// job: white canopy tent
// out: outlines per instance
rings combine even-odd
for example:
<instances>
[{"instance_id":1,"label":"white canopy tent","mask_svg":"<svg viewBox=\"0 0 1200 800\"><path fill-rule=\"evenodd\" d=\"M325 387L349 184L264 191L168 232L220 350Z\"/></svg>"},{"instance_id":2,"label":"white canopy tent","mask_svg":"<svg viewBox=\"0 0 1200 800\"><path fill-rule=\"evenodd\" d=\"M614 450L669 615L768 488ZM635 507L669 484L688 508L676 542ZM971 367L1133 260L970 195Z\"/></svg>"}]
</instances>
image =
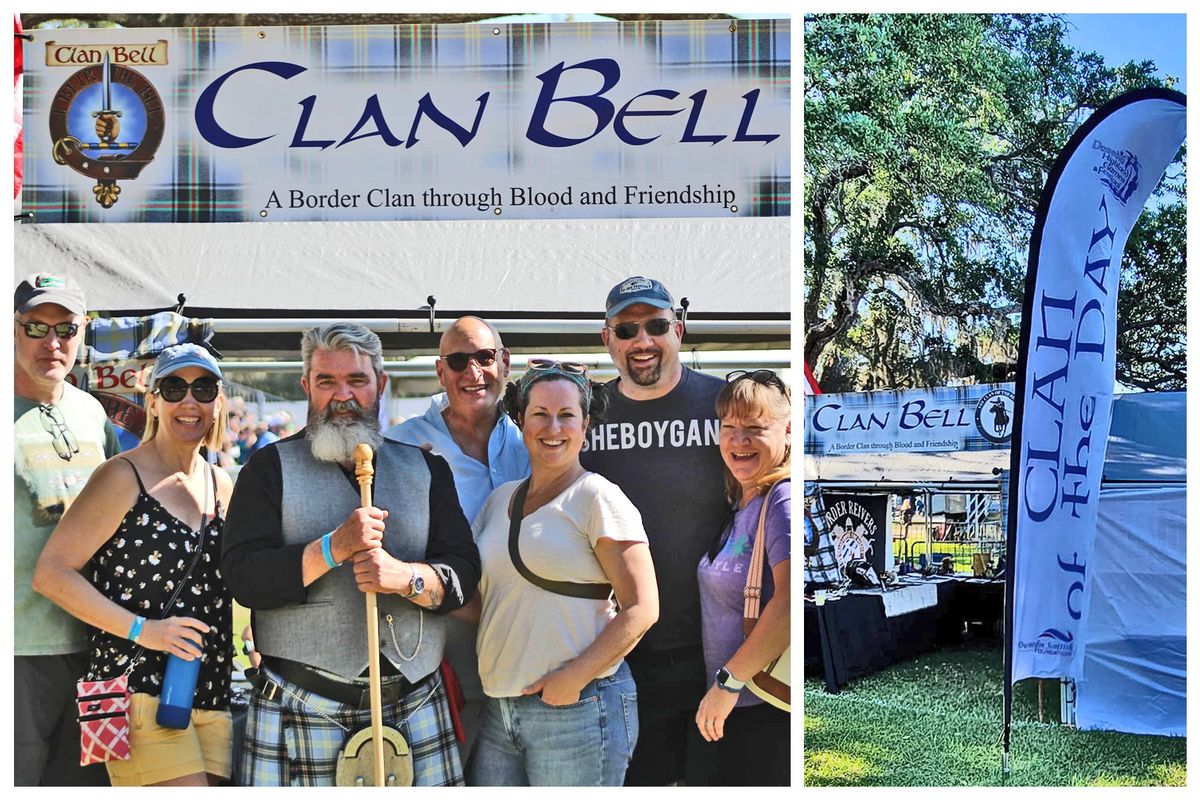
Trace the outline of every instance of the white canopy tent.
<instances>
[{"instance_id":1,"label":"white canopy tent","mask_svg":"<svg viewBox=\"0 0 1200 800\"><path fill-rule=\"evenodd\" d=\"M690 330L684 344L705 349L788 348L790 337L789 217L762 218L264 223L118 224L17 224L14 231L17 270L43 268L68 274L85 287L92 310L128 316L175 307L181 294L186 297L186 315L213 318L218 350L267 355L295 354L296 319L363 318L374 320L390 354L431 353L438 336L430 334L429 296L436 298L435 317L440 326L465 313L481 314L497 324L512 349L599 349L605 296L611 287L629 275L646 274L662 281L679 302L686 297Z\"/></svg>"}]
</instances>

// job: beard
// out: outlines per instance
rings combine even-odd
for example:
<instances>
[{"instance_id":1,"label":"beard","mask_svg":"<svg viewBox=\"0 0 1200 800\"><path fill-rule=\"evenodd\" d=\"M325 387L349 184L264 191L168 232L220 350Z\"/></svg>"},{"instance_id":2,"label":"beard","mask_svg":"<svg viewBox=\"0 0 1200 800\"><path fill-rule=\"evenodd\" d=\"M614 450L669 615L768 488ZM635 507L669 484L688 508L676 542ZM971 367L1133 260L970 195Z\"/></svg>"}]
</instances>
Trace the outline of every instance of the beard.
<instances>
[{"instance_id":1,"label":"beard","mask_svg":"<svg viewBox=\"0 0 1200 800\"><path fill-rule=\"evenodd\" d=\"M626 369L630 380L640 386L655 386L661 378L664 359L664 354L660 348L651 350L643 350L636 353L631 353L626 356ZM640 365L632 359L632 355L642 355L645 354L653 354L658 356L657 360L648 365Z\"/></svg>"},{"instance_id":2,"label":"beard","mask_svg":"<svg viewBox=\"0 0 1200 800\"><path fill-rule=\"evenodd\" d=\"M356 401L352 399L347 401L332 400L322 411L310 407L305 434L313 456L318 461L343 464L353 462L355 447L361 443L367 444L376 452L384 439L378 417L379 404L378 400L368 408L364 408ZM353 418L334 417L342 412L353 412Z\"/></svg>"}]
</instances>

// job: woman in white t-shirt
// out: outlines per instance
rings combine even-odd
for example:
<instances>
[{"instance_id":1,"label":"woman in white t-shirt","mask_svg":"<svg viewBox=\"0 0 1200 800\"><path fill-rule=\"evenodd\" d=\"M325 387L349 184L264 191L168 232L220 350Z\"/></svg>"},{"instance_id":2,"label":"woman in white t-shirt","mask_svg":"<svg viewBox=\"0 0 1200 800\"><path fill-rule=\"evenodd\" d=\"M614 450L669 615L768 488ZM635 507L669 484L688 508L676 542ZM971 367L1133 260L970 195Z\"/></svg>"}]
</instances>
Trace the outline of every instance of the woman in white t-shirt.
<instances>
[{"instance_id":1,"label":"woman in white t-shirt","mask_svg":"<svg viewBox=\"0 0 1200 800\"><path fill-rule=\"evenodd\" d=\"M482 723L467 763L467 785L621 785L638 733L636 687L623 658L658 617L658 598L653 566L640 514L616 485L580 466L579 455L590 424L599 422L603 393L595 391L582 365L532 359L520 383L508 385L505 404L521 429L531 462L531 479L506 483L492 492L473 524L483 566L478 597L460 614L480 622L477 644L481 682L488 699ZM521 503L517 544L520 571L510 552L511 511L516 501Z\"/></svg>"}]
</instances>

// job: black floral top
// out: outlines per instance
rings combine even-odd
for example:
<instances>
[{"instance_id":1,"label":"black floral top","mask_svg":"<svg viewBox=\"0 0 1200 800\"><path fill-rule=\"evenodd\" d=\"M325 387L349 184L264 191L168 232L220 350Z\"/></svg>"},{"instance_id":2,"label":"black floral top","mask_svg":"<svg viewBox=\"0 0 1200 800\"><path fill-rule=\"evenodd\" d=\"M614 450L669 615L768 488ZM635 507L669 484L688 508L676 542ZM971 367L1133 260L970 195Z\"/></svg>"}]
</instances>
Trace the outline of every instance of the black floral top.
<instances>
[{"instance_id":1,"label":"black floral top","mask_svg":"<svg viewBox=\"0 0 1200 800\"><path fill-rule=\"evenodd\" d=\"M136 502L123 519L116 532L93 556L91 581L107 598L150 621L168 616L194 617L211 626L204 638L203 659L192 708L223 711L229 707L232 658L232 597L219 571L223 511L217 499L214 516L208 520L202 537L169 512L147 492L135 467L140 492ZM89 680L112 679L123 673L141 646L126 639L95 628L90 629ZM159 696L167 654L145 648L129 678L129 690ZM164 606L193 561L198 544L202 548L199 560L170 612L164 615Z\"/></svg>"}]
</instances>

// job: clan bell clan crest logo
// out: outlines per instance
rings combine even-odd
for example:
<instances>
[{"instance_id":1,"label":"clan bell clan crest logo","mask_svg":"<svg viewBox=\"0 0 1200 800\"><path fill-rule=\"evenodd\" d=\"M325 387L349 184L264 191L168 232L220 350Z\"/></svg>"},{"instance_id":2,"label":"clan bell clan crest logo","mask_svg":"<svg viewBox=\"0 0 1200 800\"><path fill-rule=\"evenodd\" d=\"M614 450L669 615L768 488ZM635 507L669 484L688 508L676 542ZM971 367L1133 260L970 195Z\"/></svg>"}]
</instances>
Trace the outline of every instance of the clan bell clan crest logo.
<instances>
[{"instance_id":1,"label":"clan bell clan crest logo","mask_svg":"<svg viewBox=\"0 0 1200 800\"><path fill-rule=\"evenodd\" d=\"M111 208L119 198L121 188L117 181L135 179L153 159L163 137L165 114L160 96L148 79L129 65L157 66L166 64L166 40L151 44L129 45L79 45L48 42L46 46L46 66L65 66L86 65L68 77L55 94L50 110L49 123L54 161L96 181L92 191L102 208Z\"/></svg>"},{"instance_id":2,"label":"clan bell clan crest logo","mask_svg":"<svg viewBox=\"0 0 1200 800\"><path fill-rule=\"evenodd\" d=\"M1099 175L1101 182L1107 186L1115 198L1125 205L1138 186L1140 167L1137 157L1131 151L1111 149L1096 139L1093 143L1093 149L1101 151L1101 163L1092 169Z\"/></svg>"},{"instance_id":3,"label":"clan bell clan crest logo","mask_svg":"<svg viewBox=\"0 0 1200 800\"><path fill-rule=\"evenodd\" d=\"M995 444L1004 444L1011 439L1013 428L1013 419L1015 404L1015 395L1007 389L994 389L983 395L977 403L974 416L977 429L984 438Z\"/></svg>"}]
</instances>

